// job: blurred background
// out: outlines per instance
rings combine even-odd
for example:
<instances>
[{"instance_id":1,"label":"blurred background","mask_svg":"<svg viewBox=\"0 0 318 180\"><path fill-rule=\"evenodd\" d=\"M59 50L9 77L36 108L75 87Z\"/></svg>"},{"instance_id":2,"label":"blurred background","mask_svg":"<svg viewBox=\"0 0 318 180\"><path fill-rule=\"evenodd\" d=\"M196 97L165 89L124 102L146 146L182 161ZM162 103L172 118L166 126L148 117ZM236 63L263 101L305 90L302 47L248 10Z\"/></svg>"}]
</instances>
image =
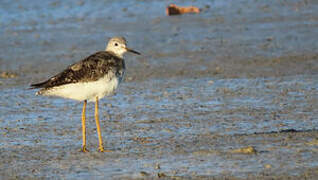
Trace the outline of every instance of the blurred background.
<instances>
[{"instance_id":1,"label":"blurred background","mask_svg":"<svg viewBox=\"0 0 318 180\"><path fill-rule=\"evenodd\" d=\"M144 56L136 60L129 60L131 70L135 71L134 66L148 67L149 71L155 71L160 67L170 67L175 63L181 63L185 71L193 71L198 75L211 70L208 65L216 66L213 62L227 60L233 58L269 58L293 55L310 55L315 54L318 45L315 37L317 33L317 18L315 13L317 5L314 1L250 1L246 0L234 1L181 1L178 5L185 6L194 5L202 9L200 14L188 14L181 16L166 16L165 9L172 1L80 1L76 0L64 1L18 1L1 1L0 11L1 15L0 24L1 37L0 58L1 71L12 71L24 76L29 75L33 78L43 78L48 72L55 73L64 67L96 51L103 50L109 38L113 36L125 36L130 46L143 52ZM174 68L168 70L173 72L172 76L182 70ZM133 78L142 78L143 74L136 74ZM162 69L156 75L162 77ZM219 66L229 63L223 61ZM147 76L154 72L146 72Z\"/></svg>"}]
</instances>

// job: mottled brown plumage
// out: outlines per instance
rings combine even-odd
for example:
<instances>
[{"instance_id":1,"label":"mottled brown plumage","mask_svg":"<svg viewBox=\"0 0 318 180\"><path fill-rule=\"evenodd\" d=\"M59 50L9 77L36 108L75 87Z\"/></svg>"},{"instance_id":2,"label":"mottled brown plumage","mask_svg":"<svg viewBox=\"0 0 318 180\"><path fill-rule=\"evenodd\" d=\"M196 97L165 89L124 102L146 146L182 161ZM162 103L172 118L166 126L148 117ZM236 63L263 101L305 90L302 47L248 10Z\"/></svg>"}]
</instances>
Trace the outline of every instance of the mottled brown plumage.
<instances>
[{"instance_id":1,"label":"mottled brown plumage","mask_svg":"<svg viewBox=\"0 0 318 180\"><path fill-rule=\"evenodd\" d=\"M117 56L110 52L105 51L101 51L95 53L76 63L69 66L65 70L58 74L43 82L31 85L32 88L45 88L45 89L54 87L71 83L85 82L96 81L101 78L105 76L106 73L113 72L117 77L122 77L125 70L125 64L123 59Z\"/></svg>"}]
</instances>

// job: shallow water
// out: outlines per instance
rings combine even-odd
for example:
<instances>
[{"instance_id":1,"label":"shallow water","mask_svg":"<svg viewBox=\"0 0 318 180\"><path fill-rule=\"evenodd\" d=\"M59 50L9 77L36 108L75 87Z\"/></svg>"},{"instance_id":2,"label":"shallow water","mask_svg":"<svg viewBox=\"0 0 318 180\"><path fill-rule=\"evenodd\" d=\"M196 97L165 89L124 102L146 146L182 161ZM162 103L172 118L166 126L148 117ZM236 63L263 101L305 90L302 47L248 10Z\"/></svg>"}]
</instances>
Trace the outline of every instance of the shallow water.
<instances>
[{"instance_id":1,"label":"shallow water","mask_svg":"<svg viewBox=\"0 0 318 180\"><path fill-rule=\"evenodd\" d=\"M0 78L0 159L0 177L5 178L104 178L156 178L162 173L169 177L198 178L271 178L315 178L317 166L318 89L317 38L317 3L309 1L220 1L183 1L180 5L196 5L203 9L201 14L167 17L163 8L172 1L75 1L27 1L2 1L0 8L0 42L0 70L16 74L16 78ZM35 90L27 89L30 83L41 81L60 71L70 64L98 50L104 49L107 38L114 35L124 35L130 47L142 52L142 56L126 55L127 72L125 80L114 96L102 99L100 103L100 116L105 147L113 152L99 154L96 150L98 144L94 118L94 104L89 102L87 111L88 153L77 152L81 146L81 113L82 103L64 99L35 96ZM257 153L239 154L232 150L253 146Z\"/></svg>"}]
</instances>

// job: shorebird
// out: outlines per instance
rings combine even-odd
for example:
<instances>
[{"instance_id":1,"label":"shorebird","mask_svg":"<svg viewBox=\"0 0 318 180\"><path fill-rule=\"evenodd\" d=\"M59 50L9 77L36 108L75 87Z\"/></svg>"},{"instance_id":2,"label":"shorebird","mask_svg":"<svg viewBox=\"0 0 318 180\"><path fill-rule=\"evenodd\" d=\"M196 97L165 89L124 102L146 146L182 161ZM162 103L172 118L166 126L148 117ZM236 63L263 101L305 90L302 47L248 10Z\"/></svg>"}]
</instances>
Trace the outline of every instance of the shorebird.
<instances>
[{"instance_id":1,"label":"shorebird","mask_svg":"<svg viewBox=\"0 0 318 180\"><path fill-rule=\"evenodd\" d=\"M82 112L82 146L81 151L86 152L88 151L86 147L86 128L85 124L86 118L86 109L87 101L95 101L95 116L99 145L98 151L104 152L102 137L100 127L98 109L98 101L105 96L109 96L112 95L122 80L125 72L125 63L123 57L124 53L131 52L140 55L140 53L131 49L126 46L126 41L124 37L112 37L109 41L105 50L97 52L85 58L78 62L67 67L65 70L43 82L31 84L31 88L42 88L35 95L53 96L71 99L84 102Z\"/></svg>"}]
</instances>

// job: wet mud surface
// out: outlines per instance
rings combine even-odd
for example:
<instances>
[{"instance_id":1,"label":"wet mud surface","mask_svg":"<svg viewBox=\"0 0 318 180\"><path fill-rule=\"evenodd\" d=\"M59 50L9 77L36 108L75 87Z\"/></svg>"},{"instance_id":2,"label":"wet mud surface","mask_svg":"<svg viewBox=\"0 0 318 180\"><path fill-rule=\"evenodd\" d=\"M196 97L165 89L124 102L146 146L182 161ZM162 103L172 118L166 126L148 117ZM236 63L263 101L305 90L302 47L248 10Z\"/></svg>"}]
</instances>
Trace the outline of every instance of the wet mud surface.
<instances>
[{"instance_id":1,"label":"wet mud surface","mask_svg":"<svg viewBox=\"0 0 318 180\"><path fill-rule=\"evenodd\" d=\"M196 178L209 179L316 179L318 170L318 42L318 3L314 1L218 1L183 1L181 5L196 5L203 9L201 14L166 17L164 9L171 1L108 1L88 2L75 1L60 1L40 3L34 0L30 3L1 1L0 35L0 173L1 179L82 179L86 178L133 179L165 178L186 179ZM97 153L98 142L94 117L94 103L88 103L87 115L88 153L77 152L81 147L81 113L82 103L64 99L35 96L35 91L27 89L30 83L41 81L62 70L68 65L96 51L104 49L107 38L116 35L125 36L130 47L142 52L142 56L125 55L127 70L125 79L114 96L100 100L100 117L105 148L111 152Z\"/></svg>"}]
</instances>

